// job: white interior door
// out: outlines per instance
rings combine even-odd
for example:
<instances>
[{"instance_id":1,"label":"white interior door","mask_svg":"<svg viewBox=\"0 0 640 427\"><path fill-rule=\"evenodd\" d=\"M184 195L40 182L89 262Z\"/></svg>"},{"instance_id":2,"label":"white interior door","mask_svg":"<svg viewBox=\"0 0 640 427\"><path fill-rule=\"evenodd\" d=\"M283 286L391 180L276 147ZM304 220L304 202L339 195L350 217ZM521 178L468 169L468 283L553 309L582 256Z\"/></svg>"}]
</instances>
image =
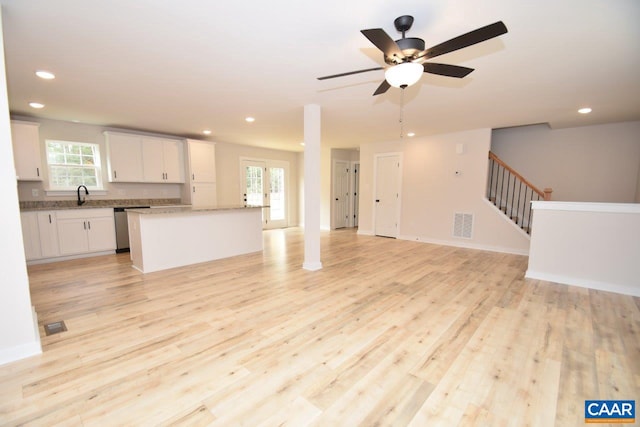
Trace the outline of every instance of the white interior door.
<instances>
[{"instance_id":1,"label":"white interior door","mask_svg":"<svg viewBox=\"0 0 640 427\"><path fill-rule=\"evenodd\" d=\"M333 192L334 198L333 205L334 221L334 229L348 227L349 197L349 163L346 161L334 161L333 188Z\"/></svg>"},{"instance_id":2,"label":"white interior door","mask_svg":"<svg viewBox=\"0 0 640 427\"><path fill-rule=\"evenodd\" d=\"M380 236L393 237L397 237L398 233L399 202L400 192L400 157L397 153L392 155L381 155L376 157L376 174L375 183L376 187L375 196L375 234Z\"/></svg>"},{"instance_id":3,"label":"white interior door","mask_svg":"<svg viewBox=\"0 0 640 427\"><path fill-rule=\"evenodd\" d=\"M359 175L360 163L356 162L352 164L352 171L353 171L351 184L352 192L351 190L352 198L352 208L351 227L358 227L359 207Z\"/></svg>"}]
</instances>

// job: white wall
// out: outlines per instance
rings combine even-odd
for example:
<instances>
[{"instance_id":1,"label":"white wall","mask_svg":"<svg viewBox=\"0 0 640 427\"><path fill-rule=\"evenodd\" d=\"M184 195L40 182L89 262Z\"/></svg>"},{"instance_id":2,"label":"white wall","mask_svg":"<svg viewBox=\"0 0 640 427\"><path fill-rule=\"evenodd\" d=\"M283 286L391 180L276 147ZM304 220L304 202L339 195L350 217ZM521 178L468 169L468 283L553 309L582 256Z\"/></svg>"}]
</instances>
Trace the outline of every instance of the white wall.
<instances>
[{"instance_id":1,"label":"white wall","mask_svg":"<svg viewBox=\"0 0 640 427\"><path fill-rule=\"evenodd\" d=\"M485 199L486 183L491 132L488 128L470 131L439 135L393 142L364 144L360 150L360 202L359 231L364 234L373 234L374 184L374 154L389 152L403 152L403 164L400 224L399 232L400 238L434 243L524 254L528 253L529 237ZM472 213L474 217L474 231L472 240L452 237L454 212ZM456 154L456 148L462 143L463 154Z\"/></svg>"},{"instance_id":2,"label":"white wall","mask_svg":"<svg viewBox=\"0 0 640 427\"><path fill-rule=\"evenodd\" d=\"M628 203L640 200L637 195L639 183L640 155L640 121L560 129L551 129L545 124L493 130L491 150L499 157L539 188L549 187L553 189L552 200L563 201L606 202Z\"/></svg>"},{"instance_id":3,"label":"white wall","mask_svg":"<svg viewBox=\"0 0 640 427\"><path fill-rule=\"evenodd\" d=\"M29 285L23 248L18 199L13 161L7 92L2 35L1 10L0 11L0 192L2 199L0 206L0 233L2 240L0 247L0 269L2 276L0 283L0 324L4 326L0 331L0 365L36 354L41 353L40 340L32 309L29 290Z\"/></svg>"},{"instance_id":4,"label":"white wall","mask_svg":"<svg viewBox=\"0 0 640 427\"><path fill-rule=\"evenodd\" d=\"M529 262L526 277L536 279L586 287L632 295L640 296L640 222L640 204L579 203L571 202L533 202L532 206L534 210Z\"/></svg>"}]
</instances>

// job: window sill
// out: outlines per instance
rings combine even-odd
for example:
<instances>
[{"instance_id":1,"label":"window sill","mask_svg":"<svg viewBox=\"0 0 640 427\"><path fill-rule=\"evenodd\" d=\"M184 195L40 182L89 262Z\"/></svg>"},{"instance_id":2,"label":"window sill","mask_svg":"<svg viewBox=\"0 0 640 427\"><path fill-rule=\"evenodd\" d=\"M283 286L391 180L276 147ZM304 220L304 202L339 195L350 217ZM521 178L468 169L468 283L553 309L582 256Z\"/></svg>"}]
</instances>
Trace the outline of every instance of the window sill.
<instances>
[{"instance_id":1,"label":"window sill","mask_svg":"<svg viewBox=\"0 0 640 427\"><path fill-rule=\"evenodd\" d=\"M45 190L45 196L77 196L77 190ZM102 196L107 195L107 190L89 190L89 196L95 195ZM81 196L84 196L84 192L81 192Z\"/></svg>"}]
</instances>

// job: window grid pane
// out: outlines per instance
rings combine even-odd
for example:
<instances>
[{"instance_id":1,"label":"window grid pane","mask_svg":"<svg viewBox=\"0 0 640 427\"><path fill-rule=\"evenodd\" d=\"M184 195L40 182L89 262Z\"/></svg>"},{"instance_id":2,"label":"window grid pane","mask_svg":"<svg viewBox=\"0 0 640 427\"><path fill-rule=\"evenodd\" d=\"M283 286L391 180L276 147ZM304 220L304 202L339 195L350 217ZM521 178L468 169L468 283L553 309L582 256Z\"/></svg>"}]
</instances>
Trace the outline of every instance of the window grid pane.
<instances>
[{"instance_id":1,"label":"window grid pane","mask_svg":"<svg viewBox=\"0 0 640 427\"><path fill-rule=\"evenodd\" d=\"M84 185L92 189L101 189L102 187L99 147L97 144L46 140L47 160L49 167L49 173L50 187L53 189L75 189L80 185Z\"/></svg>"}]
</instances>

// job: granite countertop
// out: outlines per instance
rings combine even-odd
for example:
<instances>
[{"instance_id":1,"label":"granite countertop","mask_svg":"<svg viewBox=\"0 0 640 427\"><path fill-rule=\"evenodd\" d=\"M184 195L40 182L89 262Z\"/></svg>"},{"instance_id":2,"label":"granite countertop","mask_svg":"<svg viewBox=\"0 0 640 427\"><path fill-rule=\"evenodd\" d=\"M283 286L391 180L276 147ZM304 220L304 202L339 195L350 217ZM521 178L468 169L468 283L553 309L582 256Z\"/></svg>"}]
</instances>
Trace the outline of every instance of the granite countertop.
<instances>
[{"instance_id":1,"label":"granite countertop","mask_svg":"<svg viewBox=\"0 0 640 427\"><path fill-rule=\"evenodd\" d=\"M227 210L259 209L268 206L254 206L232 205L227 206L220 206L198 207L184 206L147 208L135 209L137 208L126 209L126 211L141 214L169 214L184 213L188 214L190 213L209 212Z\"/></svg>"},{"instance_id":2,"label":"granite countertop","mask_svg":"<svg viewBox=\"0 0 640 427\"><path fill-rule=\"evenodd\" d=\"M184 206L180 199L114 199L88 200L82 205L78 205L76 199L71 200L45 201L32 201L20 202L20 210L24 212L27 211L52 210L81 209L104 208L120 208L146 206L158 206L165 207L173 205L177 205Z\"/></svg>"}]
</instances>

